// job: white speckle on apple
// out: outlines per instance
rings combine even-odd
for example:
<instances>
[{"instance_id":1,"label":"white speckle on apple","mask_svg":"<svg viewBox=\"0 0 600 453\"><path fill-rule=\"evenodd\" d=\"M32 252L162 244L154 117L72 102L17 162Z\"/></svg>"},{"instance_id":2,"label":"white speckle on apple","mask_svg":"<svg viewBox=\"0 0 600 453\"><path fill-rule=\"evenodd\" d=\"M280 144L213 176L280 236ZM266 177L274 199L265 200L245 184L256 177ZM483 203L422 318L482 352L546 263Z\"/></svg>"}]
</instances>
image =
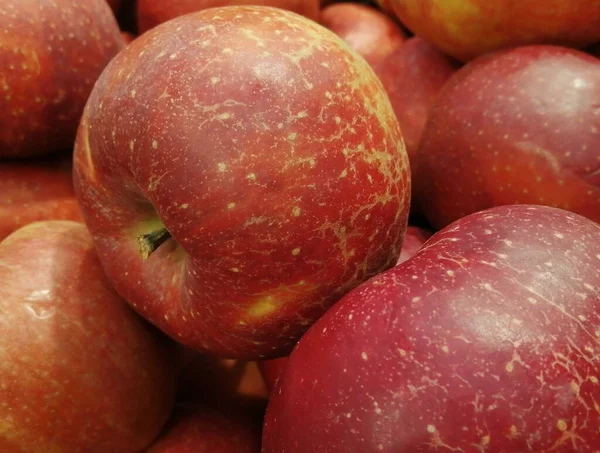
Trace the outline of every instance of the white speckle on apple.
<instances>
[{"instance_id":1,"label":"white speckle on apple","mask_svg":"<svg viewBox=\"0 0 600 453\"><path fill-rule=\"evenodd\" d=\"M361 358L366 361L367 359L368 361L368 356L366 352L362 352L361 354Z\"/></svg>"},{"instance_id":2,"label":"white speckle on apple","mask_svg":"<svg viewBox=\"0 0 600 453\"><path fill-rule=\"evenodd\" d=\"M294 248L291 253L294 255L298 255L300 252L300 248L298 247L296 248Z\"/></svg>"}]
</instances>

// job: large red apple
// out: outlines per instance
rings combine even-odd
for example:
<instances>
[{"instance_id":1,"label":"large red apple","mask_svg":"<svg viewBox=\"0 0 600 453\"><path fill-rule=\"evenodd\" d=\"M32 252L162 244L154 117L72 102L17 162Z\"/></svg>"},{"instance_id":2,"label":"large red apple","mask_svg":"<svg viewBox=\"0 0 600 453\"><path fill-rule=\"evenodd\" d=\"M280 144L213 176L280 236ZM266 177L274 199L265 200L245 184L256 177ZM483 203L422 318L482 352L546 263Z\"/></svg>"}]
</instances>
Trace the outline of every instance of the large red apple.
<instances>
[{"instance_id":1,"label":"large red apple","mask_svg":"<svg viewBox=\"0 0 600 453\"><path fill-rule=\"evenodd\" d=\"M295 12L315 21L319 19L320 5L320 0L137 0L137 24L139 33L142 33L164 22L183 15L215 7L253 5L258 5L276 7ZM252 36L243 36L245 40L252 39Z\"/></svg>"},{"instance_id":2,"label":"large red apple","mask_svg":"<svg viewBox=\"0 0 600 453\"><path fill-rule=\"evenodd\" d=\"M304 330L344 293L369 277L396 264L405 230L410 192L410 174L400 129L382 85L366 62L331 31L303 17L277 8L247 6L215 8L176 18L138 37L113 60L96 84L82 119L75 152L74 178L77 196L105 268L114 286L142 315L183 344L211 354L249 360L279 356L289 352Z\"/></svg>"},{"instance_id":3,"label":"large red apple","mask_svg":"<svg viewBox=\"0 0 600 453\"><path fill-rule=\"evenodd\" d=\"M600 222L600 62L597 58L575 50L550 46L527 46L486 55L467 64L450 79L441 92L430 114L417 155L416 174L414 180L415 193L430 223L438 229L470 213L498 205L522 203L549 205L573 211Z\"/></svg>"},{"instance_id":4,"label":"large red apple","mask_svg":"<svg viewBox=\"0 0 600 453\"><path fill-rule=\"evenodd\" d=\"M537 0L521 0L517 2L502 0L380 0L383 6L394 13L413 32L433 43L446 53L464 61L497 49L530 44L553 44L574 47L583 47L600 41L600 3L596 0L549 0L541 2Z\"/></svg>"},{"instance_id":5,"label":"large red apple","mask_svg":"<svg viewBox=\"0 0 600 453\"><path fill-rule=\"evenodd\" d=\"M382 82L389 97L402 130L413 176L413 185L415 175L416 153L429 113L439 92L458 68L458 64L443 54L436 48L419 37L411 37L384 59L374 64L374 70ZM414 193L411 205L411 214L418 216L423 215Z\"/></svg>"},{"instance_id":6,"label":"large red apple","mask_svg":"<svg viewBox=\"0 0 600 453\"><path fill-rule=\"evenodd\" d=\"M322 9L320 19L320 23L340 36L352 49L356 51L372 65L379 62L399 48L405 39L405 35L397 23L387 15L370 6L362 4L345 2L333 4Z\"/></svg>"},{"instance_id":7,"label":"large red apple","mask_svg":"<svg viewBox=\"0 0 600 453\"><path fill-rule=\"evenodd\" d=\"M94 453L138 453L157 436L167 419L174 399L175 381L174 364L170 356L172 352L164 337L146 323L120 299L107 280L95 253L92 240L84 225L69 221L32 222L0 242L0 452L5 453L45 452Z\"/></svg>"},{"instance_id":8,"label":"large red apple","mask_svg":"<svg viewBox=\"0 0 600 453\"><path fill-rule=\"evenodd\" d=\"M233 411L229 408L216 409L195 404L179 404L175 409L172 419L162 435L146 453L261 453L261 423L240 412Z\"/></svg>"},{"instance_id":9,"label":"large red apple","mask_svg":"<svg viewBox=\"0 0 600 453\"><path fill-rule=\"evenodd\" d=\"M288 357L280 357L272 359L259 361L258 365L269 392L273 390L277 381L281 375L288 361Z\"/></svg>"},{"instance_id":10,"label":"large red apple","mask_svg":"<svg viewBox=\"0 0 600 453\"><path fill-rule=\"evenodd\" d=\"M50 219L81 220L81 215L72 185L71 157L69 153L69 156L58 155L50 157L30 159L19 161L0 162L0 241L17 229L31 222Z\"/></svg>"},{"instance_id":11,"label":"large red apple","mask_svg":"<svg viewBox=\"0 0 600 453\"><path fill-rule=\"evenodd\" d=\"M28 0L2 0L0 11L0 157L17 157L47 154L54 151L73 148L78 123L86 101L95 81L107 63L123 46L116 20L105 0L60 0L50 1Z\"/></svg>"},{"instance_id":12,"label":"large red apple","mask_svg":"<svg viewBox=\"0 0 600 453\"><path fill-rule=\"evenodd\" d=\"M413 258L376 277L348 294L310 328L298 343L269 401L263 439L263 453L352 452L371 453L424 453L446 451L470 453L595 452L600 450L598 402L600 398L599 354L600 307L600 225L578 215L551 207L521 205L498 207L468 216L435 234Z\"/></svg>"}]
</instances>

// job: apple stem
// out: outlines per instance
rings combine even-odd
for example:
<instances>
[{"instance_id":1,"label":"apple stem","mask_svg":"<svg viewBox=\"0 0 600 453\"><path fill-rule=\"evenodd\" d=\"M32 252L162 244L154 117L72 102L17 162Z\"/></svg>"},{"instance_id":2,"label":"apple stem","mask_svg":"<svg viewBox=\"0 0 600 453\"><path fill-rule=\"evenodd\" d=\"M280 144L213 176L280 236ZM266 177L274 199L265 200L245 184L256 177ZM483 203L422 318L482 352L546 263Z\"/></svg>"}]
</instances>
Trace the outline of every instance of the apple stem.
<instances>
[{"instance_id":1,"label":"apple stem","mask_svg":"<svg viewBox=\"0 0 600 453\"><path fill-rule=\"evenodd\" d=\"M163 228L157 230L147 234L141 235L137 237L137 241L139 246L139 251L143 260L145 260L166 241L171 238L171 235L167 229L163 227Z\"/></svg>"}]
</instances>

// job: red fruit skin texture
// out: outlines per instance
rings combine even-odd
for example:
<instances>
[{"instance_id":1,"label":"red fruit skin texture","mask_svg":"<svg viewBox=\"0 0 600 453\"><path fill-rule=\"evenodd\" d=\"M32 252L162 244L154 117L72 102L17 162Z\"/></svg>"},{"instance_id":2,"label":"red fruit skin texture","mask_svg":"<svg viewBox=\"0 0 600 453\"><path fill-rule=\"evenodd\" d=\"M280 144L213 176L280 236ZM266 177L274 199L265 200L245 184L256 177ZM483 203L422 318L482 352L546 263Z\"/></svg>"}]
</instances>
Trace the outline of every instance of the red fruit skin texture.
<instances>
[{"instance_id":1,"label":"red fruit skin texture","mask_svg":"<svg viewBox=\"0 0 600 453\"><path fill-rule=\"evenodd\" d=\"M261 453L261 426L256 421L240 412L236 412L229 409L218 409L192 404L180 404L175 408L173 417L163 434L146 453Z\"/></svg>"},{"instance_id":2,"label":"red fruit skin texture","mask_svg":"<svg viewBox=\"0 0 600 453\"><path fill-rule=\"evenodd\" d=\"M494 206L510 204L537 204L557 207L575 212L596 221L600 221L600 79L600 60L589 55L575 50L551 46L529 46L487 55L471 62L459 70L442 89L430 114L417 154L416 174L414 178L414 194L429 221L436 230L468 214Z\"/></svg>"},{"instance_id":3,"label":"red fruit skin texture","mask_svg":"<svg viewBox=\"0 0 600 453\"><path fill-rule=\"evenodd\" d=\"M406 38L398 24L386 14L370 6L356 3L336 3L321 9L320 23L340 36L350 47L361 55L369 64L373 65L382 60L399 48Z\"/></svg>"},{"instance_id":4,"label":"red fruit skin texture","mask_svg":"<svg viewBox=\"0 0 600 453\"><path fill-rule=\"evenodd\" d=\"M382 82L391 102L401 128L409 159L414 185L415 170L417 162L416 155L422 134L431 109L439 92L459 67L458 63L444 55L434 46L419 37L412 37L407 40L391 54L372 66ZM421 210L414 193L411 202L411 213L421 215Z\"/></svg>"},{"instance_id":5,"label":"red fruit skin texture","mask_svg":"<svg viewBox=\"0 0 600 453\"><path fill-rule=\"evenodd\" d=\"M0 162L0 241L17 229L35 221L48 220L67 220L82 221L81 212L73 190L71 155L67 156L53 156L49 158L33 158L21 161L8 161Z\"/></svg>"},{"instance_id":6,"label":"red fruit skin texture","mask_svg":"<svg viewBox=\"0 0 600 453\"><path fill-rule=\"evenodd\" d=\"M41 452L98 453L138 453L155 439L166 422L174 400L175 376L171 349L165 338L135 314L110 286L95 253L91 237L83 224L70 221L46 221L28 224L0 242L0 346L0 452L5 453Z\"/></svg>"},{"instance_id":7,"label":"red fruit skin texture","mask_svg":"<svg viewBox=\"0 0 600 453\"><path fill-rule=\"evenodd\" d=\"M432 235L432 232L420 227L409 225L407 229L400 256L397 263L397 265L407 260L417 253L417 252Z\"/></svg>"},{"instance_id":8,"label":"red fruit skin texture","mask_svg":"<svg viewBox=\"0 0 600 453\"><path fill-rule=\"evenodd\" d=\"M125 31L121 31L121 35L122 39L125 44L126 45L132 42L136 37L136 35L130 32Z\"/></svg>"},{"instance_id":9,"label":"red fruit skin texture","mask_svg":"<svg viewBox=\"0 0 600 453\"><path fill-rule=\"evenodd\" d=\"M545 206L520 205L494 208L465 217L434 235L414 257L353 290L321 318L300 340L270 398L263 434L263 453L352 452L417 453L452 451L465 453L592 452L600 450L598 401L600 397L599 379L600 285L600 226L576 214Z\"/></svg>"},{"instance_id":10,"label":"red fruit skin texture","mask_svg":"<svg viewBox=\"0 0 600 453\"><path fill-rule=\"evenodd\" d=\"M396 263L405 231L410 193L410 173L399 126L380 82L367 63L327 29L296 14L275 8L246 6L213 9L177 18L137 38L112 61L97 83L83 116L74 156L75 191L104 266L116 290L146 318L181 343L205 353L245 360L282 356L289 353L301 334L333 303L354 286ZM144 261L138 251L137 236L156 230L164 224L173 237Z\"/></svg>"},{"instance_id":11,"label":"red fruit skin texture","mask_svg":"<svg viewBox=\"0 0 600 453\"><path fill-rule=\"evenodd\" d=\"M294 12L304 16L311 20L318 21L320 10L320 4L319 0L137 0L137 20L138 30L140 34L151 29L164 22L183 15L215 7L238 6L266 6L275 7Z\"/></svg>"},{"instance_id":12,"label":"red fruit skin texture","mask_svg":"<svg viewBox=\"0 0 600 453\"><path fill-rule=\"evenodd\" d=\"M26 157L45 154L73 147L79 120L94 83L107 63L123 46L115 18L105 0L60 0L50 1L28 0L3 0L0 9L0 157Z\"/></svg>"},{"instance_id":13,"label":"red fruit skin texture","mask_svg":"<svg viewBox=\"0 0 600 453\"><path fill-rule=\"evenodd\" d=\"M278 379L281 375L288 361L288 357L281 357L273 359L260 361L259 360L258 365L269 392L271 392L275 385Z\"/></svg>"},{"instance_id":14,"label":"red fruit skin texture","mask_svg":"<svg viewBox=\"0 0 600 453\"><path fill-rule=\"evenodd\" d=\"M467 61L490 52L501 49L534 44L551 44L577 48L600 42L600 3L596 0L550 0L543 2L536 0L504 1L470 0L381 0L381 4L389 10L416 35L422 37L433 44L445 53L463 61Z\"/></svg>"}]
</instances>

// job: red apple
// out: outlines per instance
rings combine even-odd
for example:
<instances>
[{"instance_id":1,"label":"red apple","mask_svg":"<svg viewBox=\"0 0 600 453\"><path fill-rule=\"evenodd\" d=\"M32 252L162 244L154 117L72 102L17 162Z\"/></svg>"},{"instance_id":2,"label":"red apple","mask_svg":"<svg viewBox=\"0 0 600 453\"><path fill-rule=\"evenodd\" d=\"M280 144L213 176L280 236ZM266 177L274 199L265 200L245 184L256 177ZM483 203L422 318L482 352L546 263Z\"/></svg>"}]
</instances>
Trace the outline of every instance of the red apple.
<instances>
[{"instance_id":1,"label":"red apple","mask_svg":"<svg viewBox=\"0 0 600 453\"><path fill-rule=\"evenodd\" d=\"M18 157L40 155L64 149L72 149L78 124L86 101L95 81L107 63L123 46L115 18L105 0L60 0L52 1L26 0L2 0L0 11L0 133L0 157Z\"/></svg>"},{"instance_id":2,"label":"red apple","mask_svg":"<svg viewBox=\"0 0 600 453\"><path fill-rule=\"evenodd\" d=\"M600 41L600 3L596 0L549 0L542 2L538 0L522 0L518 2L498 0L381 0L385 8L391 9L402 22L417 35L422 37L434 44L446 53L464 61L499 49L530 44L553 44L571 47L583 47Z\"/></svg>"},{"instance_id":3,"label":"red apple","mask_svg":"<svg viewBox=\"0 0 600 453\"><path fill-rule=\"evenodd\" d=\"M411 37L386 58L373 66L382 83L389 97L402 130L414 180L416 161L416 154L424 127L433 104L440 90L455 72L458 67L457 63L451 60L430 44L419 37ZM411 214L415 216L423 216L417 200L413 193L411 204Z\"/></svg>"},{"instance_id":4,"label":"red apple","mask_svg":"<svg viewBox=\"0 0 600 453\"><path fill-rule=\"evenodd\" d=\"M70 153L68 156L56 156L18 161L0 162L0 241L17 229L29 223L40 220L56 219L71 220L81 220L81 215L78 203L73 190Z\"/></svg>"},{"instance_id":5,"label":"red apple","mask_svg":"<svg viewBox=\"0 0 600 453\"><path fill-rule=\"evenodd\" d=\"M432 235L431 232L423 228L411 225L407 227L407 229L403 245L400 256L398 260L398 264L402 263L410 258L417 253L417 252Z\"/></svg>"},{"instance_id":6,"label":"red apple","mask_svg":"<svg viewBox=\"0 0 600 453\"><path fill-rule=\"evenodd\" d=\"M179 363L180 371L179 376L177 400L183 402L197 402L206 405L218 406L227 405L253 410L257 413L264 413L268 391L267 387L256 362L225 359L205 355L180 345L179 350Z\"/></svg>"},{"instance_id":7,"label":"red apple","mask_svg":"<svg viewBox=\"0 0 600 453\"><path fill-rule=\"evenodd\" d=\"M348 294L310 328L298 343L269 401L263 437L263 453L346 452L376 453L491 452L498 453L553 452L591 452L600 451L600 412L595 409L600 398L598 340L600 325L600 225L578 215L551 207L521 205L499 207L467 216L434 235L422 249L409 260L376 277Z\"/></svg>"},{"instance_id":8,"label":"red apple","mask_svg":"<svg viewBox=\"0 0 600 453\"><path fill-rule=\"evenodd\" d=\"M163 337L140 318L120 299L107 280L95 253L92 240L84 225L69 221L47 221L32 223L16 231L0 243L0 373L0 452L5 453L45 452L94 453L138 453L158 435L168 417L174 399L175 377L170 348Z\"/></svg>"},{"instance_id":9,"label":"red apple","mask_svg":"<svg viewBox=\"0 0 600 453\"><path fill-rule=\"evenodd\" d=\"M280 358L258 361L258 365L269 392L274 388L276 383L278 379L282 373L288 361L288 357L280 357Z\"/></svg>"},{"instance_id":10,"label":"red apple","mask_svg":"<svg viewBox=\"0 0 600 453\"><path fill-rule=\"evenodd\" d=\"M121 31L121 36L125 44L126 45L132 42L136 37L136 35L130 32L125 31Z\"/></svg>"},{"instance_id":11,"label":"red apple","mask_svg":"<svg viewBox=\"0 0 600 453\"><path fill-rule=\"evenodd\" d=\"M415 193L430 223L438 229L470 213L494 206L519 203L549 205L573 211L600 222L600 109L600 60L589 55L572 49L549 46L528 46L487 55L469 63L454 75L441 92L430 114L417 155L416 174L414 180Z\"/></svg>"},{"instance_id":12,"label":"red apple","mask_svg":"<svg viewBox=\"0 0 600 453\"><path fill-rule=\"evenodd\" d=\"M385 14L370 6L357 3L336 3L322 9L320 23L340 36L350 47L361 55L372 65L379 62L399 48L405 39L405 35L395 21Z\"/></svg>"},{"instance_id":13,"label":"red apple","mask_svg":"<svg viewBox=\"0 0 600 453\"><path fill-rule=\"evenodd\" d=\"M137 0L137 25L140 34L164 22L183 15L215 7L253 5L258 5L275 7L295 12L315 21L319 19L320 5L320 0ZM244 36L244 40L253 39L249 36Z\"/></svg>"},{"instance_id":14,"label":"red apple","mask_svg":"<svg viewBox=\"0 0 600 453\"><path fill-rule=\"evenodd\" d=\"M176 18L138 37L111 62L97 83L84 112L76 146L74 172L76 194L107 273L116 289L147 319L181 343L207 354L246 360L286 355L307 327L348 290L397 262L405 231L410 193L410 172L399 126L381 83L366 62L332 32L302 16L276 8L247 6L215 8Z\"/></svg>"},{"instance_id":15,"label":"red apple","mask_svg":"<svg viewBox=\"0 0 600 453\"><path fill-rule=\"evenodd\" d=\"M219 409L190 404L177 405L172 419L164 433L146 453L260 453L261 449L261 424L247 416L223 408Z\"/></svg>"}]
</instances>

